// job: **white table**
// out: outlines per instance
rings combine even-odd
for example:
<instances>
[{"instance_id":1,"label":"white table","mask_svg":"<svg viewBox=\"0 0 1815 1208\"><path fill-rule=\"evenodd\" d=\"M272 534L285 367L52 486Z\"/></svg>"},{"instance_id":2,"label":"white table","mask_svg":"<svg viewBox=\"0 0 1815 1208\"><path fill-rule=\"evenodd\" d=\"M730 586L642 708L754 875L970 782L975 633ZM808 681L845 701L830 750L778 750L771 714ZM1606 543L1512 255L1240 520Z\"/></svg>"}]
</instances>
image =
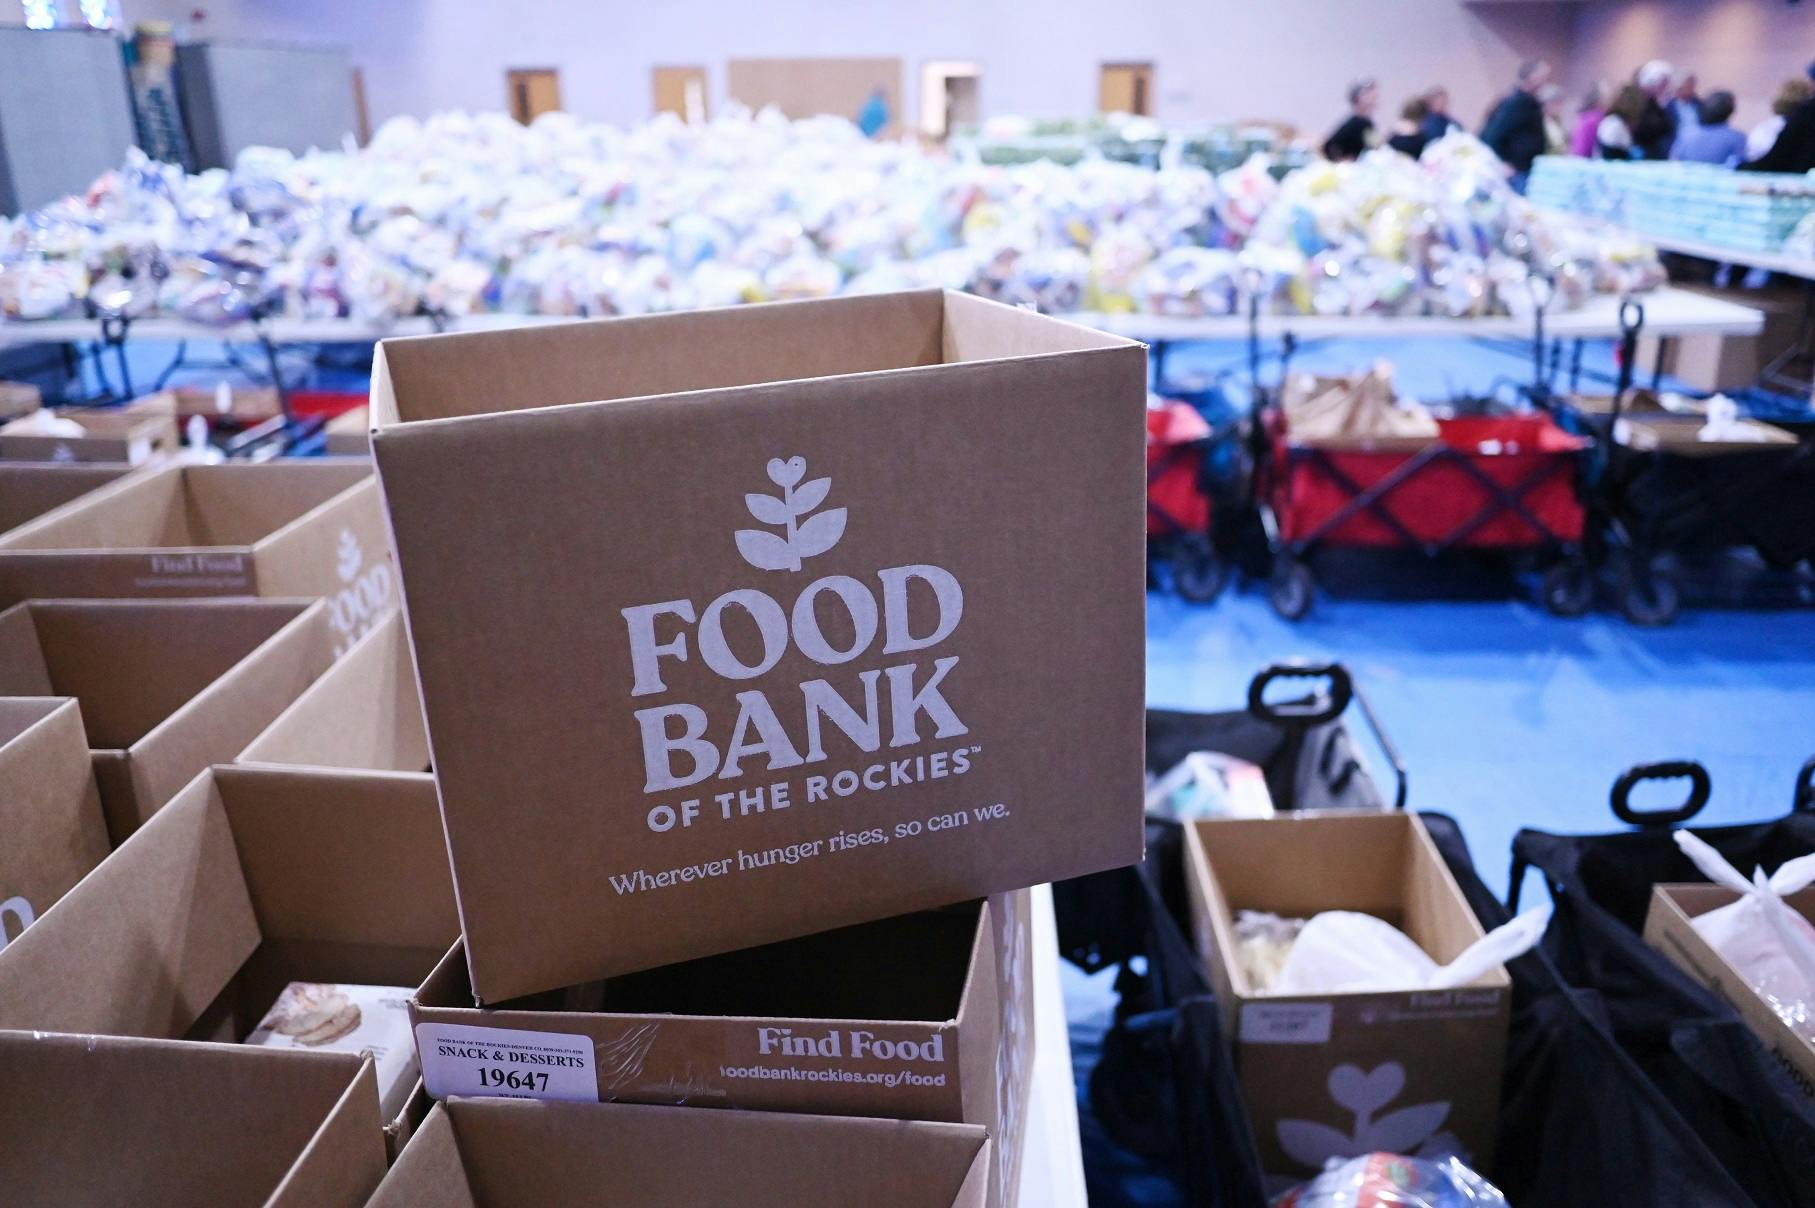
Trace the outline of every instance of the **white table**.
<instances>
[{"instance_id":1,"label":"white table","mask_svg":"<svg viewBox=\"0 0 1815 1208\"><path fill-rule=\"evenodd\" d=\"M1035 1051L1029 1086L1029 1107L1017 1206L1023 1208L1086 1208L1087 1203L1066 1014L1060 988L1058 947L1050 886L1042 885L1032 891L1032 954Z\"/></svg>"}]
</instances>

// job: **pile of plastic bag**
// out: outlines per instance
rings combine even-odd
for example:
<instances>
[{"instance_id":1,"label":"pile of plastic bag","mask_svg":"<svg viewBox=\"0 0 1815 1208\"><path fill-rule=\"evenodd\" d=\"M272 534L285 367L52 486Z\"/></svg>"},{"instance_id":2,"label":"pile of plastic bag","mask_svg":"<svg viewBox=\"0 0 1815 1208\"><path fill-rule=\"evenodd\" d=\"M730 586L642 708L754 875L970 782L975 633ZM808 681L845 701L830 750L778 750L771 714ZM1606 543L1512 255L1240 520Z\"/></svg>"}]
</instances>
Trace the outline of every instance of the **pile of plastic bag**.
<instances>
[{"instance_id":1,"label":"pile of plastic bag","mask_svg":"<svg viewBox=\"0 0 1815 1208\"><path fill-rule=\"evenodd\" d=\"M247 150L232 169L189 175L136 154L81 195L0 223L0 318L29 319L86 315L167 316L224 325L258 315L355 318L379 325L413 314L611 315L916 287L949 287L1052 312L1091 310L1194 316L1236 313L1249 287L1265 290L1270 305L1317 313L1472 313L1519 309L1530 270L1555 271L1566 299L1647 279L1631 249L1609 248L1578 232L1549 230L1508 189L1493 157L1466 135L1436 144L1420 163L1383 151L1354 166L1311 165L1275 183L1263 156L1218 177L1196 166L1145 167L1101 158L991 165L902 142L869 140L841 117L800 120L734 108L710 122L690 125L668 114L628 131L550 113L526 128L497 113L392 119L363 150Z\"/></svg>"}]
</instances>

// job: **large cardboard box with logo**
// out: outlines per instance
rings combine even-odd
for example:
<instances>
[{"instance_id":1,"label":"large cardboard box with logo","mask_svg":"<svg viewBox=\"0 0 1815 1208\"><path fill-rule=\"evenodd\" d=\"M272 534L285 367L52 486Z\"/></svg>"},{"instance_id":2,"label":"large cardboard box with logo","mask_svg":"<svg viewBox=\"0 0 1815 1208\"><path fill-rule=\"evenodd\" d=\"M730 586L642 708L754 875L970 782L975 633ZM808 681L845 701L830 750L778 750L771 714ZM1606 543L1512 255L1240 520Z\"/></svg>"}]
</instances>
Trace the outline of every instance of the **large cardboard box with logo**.
<instances>
[{"instance_id":1,"label":"large cardboard box with logo","mask_svg":"<svg viewBox=\"0 0 1815 1208\"><path fill-rule=\"evenodd\" d=\"M199 777L0 955L0 1027L229 1043L245 1041L289 984L414 987L426 977L459 933L433 786L420 777L224 766ZM387 1129L402 1134L427 1109L409 1065L410 1029L400 1003L395 1015L395 1061L387 1055L380 1068Z\"/></svg>"},{"instance_id":2,"label":"large cardboard box with logo","mask_svg":"<svg viewBox=\"0 0 1815 1208\"><path fill-rule=\"evenodd\" d=\"M453 950L426 981L411 1006L428 1089L434 1096L498 1094L961 1122L984 1126L996 1141L990 1203L1009 1203L1016 1184L1033 1043L1028 893L1016 890L987 900L863 924L474 1009L462 952Z\"/></svg>"},{"instance_id":3,"label":"large cardboard box with logo","mask_svg":"<svg viewBox=\"0 0 1815 1208\"><path fill-rule=\"evenodd\" d=\"M1125 864L1141 855L1145 356L1138 344L972 297L928 291L381 342L373 375L374 450L389 509L462 912L474 992L488 1002Z\"/></svg>"},{"instance_id":4,"label":"large cardboard box with logo","mask_svg":"<svg viewBox=\"0 0 1815 1208\"><path fill-rule=\"evenodd\" d=\"M1815 1043L1789 1024L1737 969L1695 929L1693 919L1736 901L1738 895L1730 889L1710 884L1666 884L1654 886L1644 930L1645 939L1685 972L1729 1003L1766 1045L1803 1093L1815 1100ZM1785 896L1787 906L1815 925L1815 888Z\"/></svg>"},{"instance_id":5,"label":"large cardboard box with logo","mask_svg":"<svg viewBox=\"0 0 1815 1208\"><path fill-rule=\"evenodd\" d=\"M350 1054L308 1054L235 1046L77 1035L0 1032L0 1199L10 1208L63 1208L70 1205L132 1205L136 1208L194 1208L198 1205L262 1205L266 1208L360 1208L385 1176L386 1153L378 1118L372 1061Z\"/></svg>"},{"instance_id":6,"label":"large cardboard box with logo","mask_svg":"<svg viewBox=\"0 0 1815 1208\"><path fill-rule=\"evenodd\" d=\"M0 536L0 603L47 598L124 598L216 596L325 597L342 646L349 645L395 603L379 489L369 467L351 462L300 462L172 466L124 479Z\"/></svg>"},{"instance_id":7,"label":"large cardboard box with logo","mask_svg":"<svg viewBox=\"0 0 1815 1208\"><path fill-rule=\"evenodd\" d=\"M333 662L334 639L323 602L274 600L121 601L116 600L32 601L0 612L0 696L74 697L79 704L111 842L117 846L211 763L232 759Z\"/></svg>"},{"instance_id":8,"label":"large cardboard box with logo","mask_svg":"<svg viewBox=\"0 0 1815 1208\"><path fill-rule=\"evenodd\" d=\"M54 509L63 506L100 487L115 481L133 469L125 463L88 463L68 464L0 462L0 534L5 533Z\"/></svg>"},{"instance_id":9,"label":"large cardboard box with logo","mask_svg":"<svg viewBox=\"0 0 1815 1208\"><path fill-rule=\"evenodd\" d=\"M695 1208L702 1205L739 1205L748 1208L983 1208L990 1141L981 1129L962 1125L636 1106L457 1099L436 1108L372 1198L370 1208L580 1208L607 1202L627 1208Z\"/></svg>"},{"instance_id":10,"label":"large cardboard box with logo","mask_svg":"<svg viewBox=\"0 0 1815 1208\"><path fill-rule=\"evenodd\" d=\"M1237 1072L1266 1171L1301 1180L1321 1170L1326 1158L1383 1150L1409 1154L1432 1142L1472 1156L1477 1167L1490 1160L1498 1123L1499 1092L1511 1004L1511 980L1500 966L1464 988L1436 991L1280 996L1263 993L1252 983L1236 953L1235 916L1246 909L1305 919L1327 909L1369 913L1398 927L1438 962L1447 964L1484 934L1418 817L1401 812L1335 812L1255 820L1208 820L1188 825L1186 877L1196 944L1208 965L1235 1050Z\"/></svg>"},{"instance_id":11,"label":"large cardboard box with logo","mask_svg":"<svg viewBox=\"0 0 1815 1208\"><path fill-rule=\"evenodd\" d=\"M0 698L0 951L109 854L109 843L86 736L76 700L57 698Z\"/></svg>"}]
</instances>

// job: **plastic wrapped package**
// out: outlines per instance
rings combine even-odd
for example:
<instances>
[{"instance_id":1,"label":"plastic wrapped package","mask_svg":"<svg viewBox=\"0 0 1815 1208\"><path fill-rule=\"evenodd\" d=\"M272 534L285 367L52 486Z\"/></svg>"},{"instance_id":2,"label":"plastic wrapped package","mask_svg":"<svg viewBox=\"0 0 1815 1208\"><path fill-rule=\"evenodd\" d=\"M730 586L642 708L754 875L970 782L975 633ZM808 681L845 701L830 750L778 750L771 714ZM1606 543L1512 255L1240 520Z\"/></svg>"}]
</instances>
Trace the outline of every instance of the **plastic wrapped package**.
<instances>
[{"instance_id":1,"label":"plastic wrapped package","mask_svg":"<svg viewBox=\"0 0 1815 1208\"><path fill-rule=\"evenodd\" d=\"M1346 1160L1334 1160L1318 1177L1274 1200L1272 1208L1506 1208L1508 1202L1498 1190L1454 1156L1435 1160L1380 1153L1373 1153Z\"/></svg>"},{"instance_id":2,"label":"plastic wrapped package","mask_svg":"<svg viewBox=\"0 0 1815 1208\"><path fill-rule=\"evenodd\" d=\"M1759 868L1749 881L1707 843L1684 829L1674 833L1678 847L1710 880L1741 895L1738 900L1695 917L1691 926L1731 965L1783 1021L1803 1039L1815 1044L1815 928L1782 898L1815 884L1815 854L1788 861L1769 877Z\"/></svg>"},{"instance_id":3,"label":"plastic wrapped package","mask_svg":"<svg viewBox=\"0 0 1815 1208\"><path fill-rule=\"evenodd\" d=\"M1236 253L1223 249L1196 247L1174 247L1164 252L1142 271L1130 296L1146 313L1183 317L1223 316L1235 313L1238 307L1240 266Z\"/></svg>"}]
</instances>

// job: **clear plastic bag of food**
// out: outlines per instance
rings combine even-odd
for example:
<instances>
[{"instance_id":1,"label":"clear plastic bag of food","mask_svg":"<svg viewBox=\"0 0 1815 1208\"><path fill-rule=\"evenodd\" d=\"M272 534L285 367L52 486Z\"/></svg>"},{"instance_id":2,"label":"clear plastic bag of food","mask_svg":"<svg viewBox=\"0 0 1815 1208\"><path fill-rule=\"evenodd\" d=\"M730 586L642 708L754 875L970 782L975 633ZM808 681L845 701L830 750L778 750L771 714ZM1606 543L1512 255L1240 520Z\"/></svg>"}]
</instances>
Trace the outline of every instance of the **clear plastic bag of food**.
<instances>
[{"instance_id":1,"label":"clear plastic bag of food","mask_svg":"<svg viewBox=\"0 0 1815 1208\"><path fill-rule=\"evenodd\" d=\"M1507 1208L1507 1199L1493 1186L1455 1156L1432 1160L1375 1152L1347 1160L1333 1160L1320 1176L1274 1200L1272 1208Z\"/></svg>"}]
</instances>

